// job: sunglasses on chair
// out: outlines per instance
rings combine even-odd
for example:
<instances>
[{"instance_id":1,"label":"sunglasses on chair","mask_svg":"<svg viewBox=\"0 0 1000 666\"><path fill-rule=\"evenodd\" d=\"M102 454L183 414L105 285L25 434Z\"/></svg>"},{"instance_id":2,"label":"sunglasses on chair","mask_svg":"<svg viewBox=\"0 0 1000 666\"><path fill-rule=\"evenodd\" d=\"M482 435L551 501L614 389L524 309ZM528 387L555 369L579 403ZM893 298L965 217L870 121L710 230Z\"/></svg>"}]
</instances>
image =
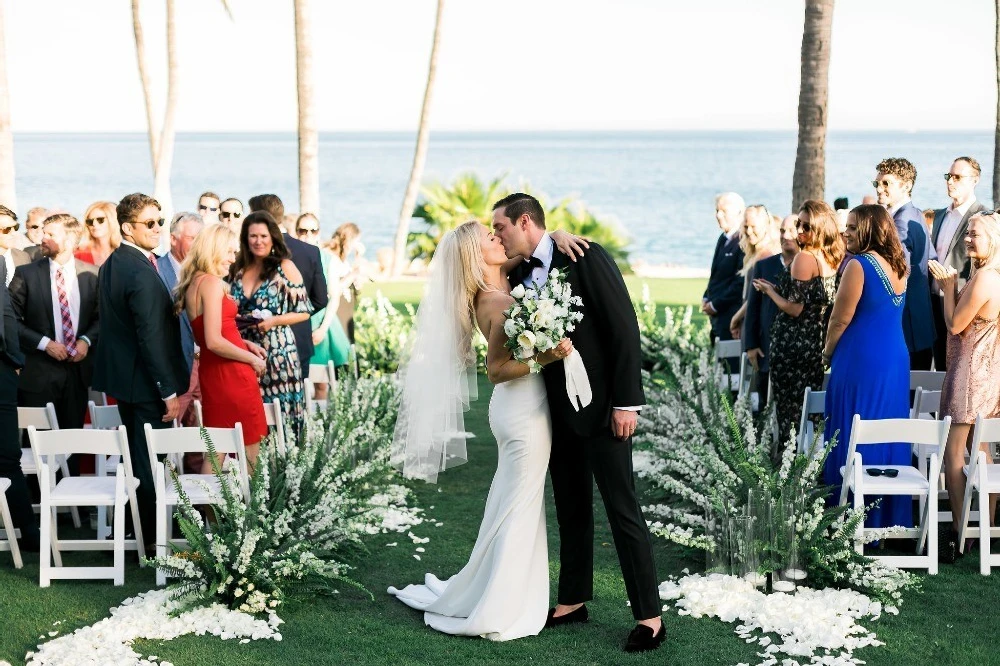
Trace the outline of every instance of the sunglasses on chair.
<instances>
[{"instance_id":1,"label":"sunglasses on chair","mask_svg":"<svg viewBox=\"0 0 1000 666\"><path fill-rule=\"evenodd\" d=\"M871 476L885 476L889 478L894 478L898 476L900 470L888 468L885 469L873 468L866 469L866 473Z\"/></svg>"}]
</instances>

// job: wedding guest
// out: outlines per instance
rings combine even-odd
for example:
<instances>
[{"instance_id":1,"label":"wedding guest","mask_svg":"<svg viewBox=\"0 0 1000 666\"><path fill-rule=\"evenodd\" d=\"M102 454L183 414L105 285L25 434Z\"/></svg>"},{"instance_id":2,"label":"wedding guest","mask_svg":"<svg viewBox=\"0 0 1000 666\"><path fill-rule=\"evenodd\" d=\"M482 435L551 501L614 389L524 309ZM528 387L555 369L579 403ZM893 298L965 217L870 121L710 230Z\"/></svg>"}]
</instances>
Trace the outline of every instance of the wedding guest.
<instances>
[{"instance_id":1,"label":"wedding guest","mask_svg":"<svg viewBox=\"0 0 1000 666\"><path fill-rule=\"evenodd\" d=\"M741 227L739 246L744 255L743 265L739 272L743 277L742 304L733 316L730 325L730 333L733 339L740 339L746 311L749 292L753 290L750 276L755 263L780 252L780 219L775 223L776 217L771 215L763 204L755 204L747 207L744 214L744 220Z\"/></svg>"},{"instance_id":2,"label":"wedding guest","mask_svg":"<svg viewBox=\"0 0 1000 666\"><path fill-rule=\"evenodd\" d=\"M170 251L156 260L160 276L170 293L175 296L182 269L182 265L194 242L204 226L201 216L197 213L183 212L176 214L171 221L169 233ZM184 359L191 375L188 391L180 397L180 420L183 425L195 425L195 415L192 407L193 401L202 399L199 380L199 360L190 320L183 311L179 311L178 322Z\"/></svg>"},{"instance_id":3,"label":"wedding guest","mask_svg":"<svg viewBox=\"0 0 1000 666\"><path fill-rule=\"evenodd\" d=\"M200 351L200 381L203 388L203 426L233 428L237 422L241 423L249 463L253 468L259 451L259 444L268 432L258 380L266 371L265 350L260 346L242 339L236 325L237 305L228 292L228 285L223 281L235 260L239 239L224 223L207 228L194 239L180 274L174 309L177 314L183 313L190 322ZM205 458L201 466L201 474L209 474L213 471L211 461ZM217 464L223 464L221 454Z\"/></svg>"},{"instance_id":4,"label":"wedding guest","mask_svg":"<svg viewBox=\"0 0 1000 666\"><path fill-rule=\"evenodd\" d=\"M825 409L827 420L825 436L837 438L837 443L825 461L823 483L839 489L842 481L841 469L846 463L852 423L855 414L866 420L908 417L909 411L909 358L903 334L902 322L908 266L892 219L881 205L862 205L850 212L847 228L847 248L854 256L844 273L832 312L823 357L831 366ZM912 501L908 496L880 497L877 506L869 506L866 521L868 527L912 526ZM907 443L862 444L858 449L866 465L910 465L911 447ZM832 505L840 501L838 489L828 499Z\"/></svg>"},{"instance_id":5,"label":"wedding guest","mask_svg":"<svg viewBox=\"0 0 1000 666\"><path fill-rule=\"evenodd\" d=\"M922 213L910 200L917 173L912 163L902 158L886 158L876 166L877 176L873 184L876 189L879 204L887 207L893 219L901 242L907 255L910 266L903 318L903 330L910 356L911 370L930 370L933 358L933 348L935 332L931 309L929 279L927 265L931 252L931 245L923 223Z\"/></svg>"},{"instance_id":6,"label":"wedding guest","mask_svg":"<svg viewBox=\"0 0 1000 666\"><path fill-rule=\"evenodd\" d=\"M311 321L314 350L313 363L325 365L331 361L338 367L347 364L350 343L337 315L343 283L346 276L340 274L340 270L344 265L340 257L335 255L333 248L338 247L340 242L336 233L327 247L319 247L323 270L328 287L328 293L332 296L323 310L312 315ZM309 212L300 216L296 223L296 229L299 239L315 245L319 244L319 222L317 217ZM324 382L315 382L315 399L322 400L327 399L328 385Z\"/></svg>"},{"instance_id":7,"label":"wedding guest","mask_svg":"<svg viewBox=\"0 0 1000 666\"><path fill-rule=\"evenodd\" d=\"M347 222L337 228L327 246L333 254L330 271L337 279L339 292L330 291L339 295L339 304L337 310L337 316L350 344L355 342L355 331L354 312L357 305L361 267L358 265L364 253L364 247L360 239L361 232L358 226L352 222Z\"/></svg>"},{"instance_id":8,"label":"wedding guest","mask_svg":"<svg viewBox=\"0 0 1000 666\"><path fill-rule=\"evenodd\" d=\"M50 215L45 207L33 207L27 211L26 215L25 230L25 238L29 244L21 248L28 254L31 261L36 261L42 257L41 246L43 235L43 226L44 220Z\"/></svg>"},{"instance_id":9,"label":"wedding guest","mask_svg":"<svg viewBox=\"0 0 1000 666\"><path fill-rule=\"evenodd\" d=\"M960 290L969 278L971 266L964 241L971 217L984 210L985 206L977 200L974 190L980 179L981 171L979 163L973 157L963 156L955 159L944 176L951 205L934 212L931 241L936 251L937 262L957 272L956 283ZM932 284L931 301L936 337L933 347L934 367L941 372L947 368L946 347L948 338L943 309L944 295L940 285Z\"/></svg>"},{"instance_id":10,"label":"wedding guest","mask_svg":"<svg viewBox=\"0 0 1000 666\"><path fill-rule=\"evenodd\" d=\"M863 196L862 201L862 205L873 205L879 203L877 196L869 194Z\"/></svg>"},{"instance_id":11,"label":"wedding guest","mask_svg":"<svg viewBox=\"0 0 1000 666\"><path fill-rule=\"evenodd\" d=\"M220 222L219 212L220 208L220 197L212 191L206 191L200 195L198 205L198 212L202 217L203 221L206 226L216 225Z\"/></svg>"},{"instance_id":12,"label":"wedding guest","mask_svg":"<svg viewBox=\"0 0 1000 666\"><path fill-rule=\"evenodd\" d=\"M238 236L241 228L244 209L242 203L239 199L230 197L221 202L219 208L219 216L220 222L228 227L234 234Z\"/></svg>"},{"instance_id":13,"label":"wedding guest","mask_svg":"<svg viewBox=\"0 0 1000 666\"><path fill-rule=\"evenodd\" d=\"M754 265L750 277L751 288L748 295L746 306L746 316L744 322L743 348L756 372L756 386L762 408L768 401L770 329L777 312L777 307L771 298L762 298L760 290L754 288L754 281L763 280L776 284L780 281L781 275L787 271L799 249L797 238L798 215L789 215L782 221L780 237L780 253L760 260Z\"/></svg>"},{"instance_id":14,"label":"wedding guest","mask_svg":"<svg viewBox=\"0 0 1000 666\"><path fill-rule=\"evenodd\" d=\"M21 445L18 433L18 376L24 365L24 358L19 346L19 328L7 287L7 262L0 263L0 477L8 479L12 486L5 492L14 528L21 530L20 549L30 552L38 552L40 541L38 522L34 514L28 486L21 467Z\"/></svg>"},{"instance_id":15,"label":"wedding guest","mask_svg":"<svg viewBox=\"0 0 1000 666\"><path fill-rule=\"evenodd\" d=\"M155 533L155 491L143 424L149 423L154 429L170 427L179 414L179 397L188 388L190 380L180 341L180 330L174 313L171 295L158 275L158 266L153 250L160 246L160 231L165 222L161 216L159 203L147 194L133 193L124 197L116 208L116 217L123 239L122 243L107 259L99 272L98 290L101 315L99 335L101 343L95 348L93 388L106 393L117 400L119 412L127 434L134 475L140 483L136 492L142 532L147 538L147 550L152 551L152 537ZM130 513L125 522L131 524Z\"/></svg>"},{"instance_id":16,"label":"wedding guest","mask_svg":"<svg viewBox=\"0 0 1000 666\"><path fill-rule=\"evenodd\" d=\"M245 217L240 236L240 250L230 270L230 293L235 300L240 315L251 317L256 313L263 316L257 324L248 328L245 334L249 340L266 351L267 368L258 381L263 400L269 402L279 398L285 421L294 434L300 432L304 417L304 399L303 368L292 327L295 323L308 322L312 308L301 274L292 261L280 229L273 216L265 211L256 211Z\"/></svg>"},{"instance_id":17,"label":"wedding guest","mask_svg":"<svg viewBox=\"0 0 1000 666\"><path fill-rule=\"evenodd\" d=\"M282 237L291 259L302 277L300 281L305 285L311 305L310 312L317 312L328 306L328 291L318 247L303 242L284 232ZM309 378L309 367L314 350L311 325L307 318L292 326L303 378ZM273 194L263 194L251 197L248 203L251 211L267 211L279 226L285 217L284 206L280 198ZM294 217L289 228L294 232Z\"/></svg>"},{"instance_id":18,"label":"wedding guest","mask_svg":"<svg viewBox=\"0 0 1000 666\"><path fill-rule=\"evenodd\" d=\"M931 234L933 230L934 221L936 214L936 210L931 208L923 210L924 223L928 234ZM932 247L934 242L932 237Z\"/></svg>"},{"instance_id":19,"label":"wedding guest","mask_svg":"<svg viewBox=\"0 0 1000 666\"><path fill-rule=\"evenodd\" d=\"M1000 418L1000 382L996 373L1000 365L1000 228L1000 217L994 212L976 214L969 221L964 240L971 267L968 281L959 289L959 273L955 268L931 261L930 268L944 295L944 315L947 332L947 350L948 364L941 396L941 415L952 418L944 459L945 478L952 512L952 527L958 524L964 496L965 478L963 468L967 451L972 454L972 425L978 415L984 418ZM944 561L954 561L959 539L952 530L944 541L939 541L939 557ZM995 521L997 495L990 495L989 524ZM984 444L983 449L992 463L990 447Z\"/></svg>"},{"instance_id":20,"label":"wedding guest","mask_svg":"<svg viewBox=\"0 0 1000 666\"><path fill-rule=\"evenodd\" d=\"M801 251L795 256L788 271L781 275L777 284L764 279L755 280L753 286L773 301L778 309L771 328L770 378L774 392L781 441L786 442L800 414L804 390L809 385L814 391L822 388L824 369L822 350L828 312L834 297L838 267L844 254L844 242L838 230L836 213L826 202L807 200L800 208L797 227L797 241Z\"/></svg>"},{"instance_id":21,"label":"wedding guest","mask_svg":"<svg viewBox=\"0 0 1000 666\"><path fill-rule=\"evenodd\" d=\"M45 219L42 246L43 259L18 268L10 285L10 296L19 324L19 343L25 358L25 370L19 377L19 406L43 407L50 402L54 404L60 428L78 429L84 426L92 368L91 351L98 339L99 325L97 293L98 270L95 266L74 258L73 253L83 232L83 225L70 214L56 214ZM71 469L79 466L79 456L69 458Z\"/></svg>"},{"instance_id":22,"label":"wedding guest","mask_svg":"<svg viewBox=\"0 0 1000 666\"><path fill-rule=\"evenodd\" d=\"M31 262L27 253L14 247L15 235L19 228L16 215L12 210L0 204L0 254L6 267L6 281L5 286L9 286L17 267Z\"/></svg>"},{"instance_id":23,"label":"wedding guest","mask_svg":"<svg viewBox=\"0 0 1000 666\"><path fill-rule=\"evenodd\" d=\"M86 226L86 232L79 248L75 253L76 258L100 267L120 245L122 241L122 237L116 211L116 206L113 202L100 201L92 204L87 208L83 218Z\"/></svg>"},{"instance_id":24,"label":"wedding guest","mask_svg":"<svg viewBox=\"0 0 1000 666\"><path fill-rule=\"evenodd\" d=\"M701 311L710 317L712 341L731 339L730 325L732 317L740 307L743 284L743 276L739 273L743 263L743 252L740 246L740 226L743 220L745 204L741 196L731 191L716 196L715 201L717 222L721 231L715 248L708 285L702 299Z\"/></svg>"}]
</instances>

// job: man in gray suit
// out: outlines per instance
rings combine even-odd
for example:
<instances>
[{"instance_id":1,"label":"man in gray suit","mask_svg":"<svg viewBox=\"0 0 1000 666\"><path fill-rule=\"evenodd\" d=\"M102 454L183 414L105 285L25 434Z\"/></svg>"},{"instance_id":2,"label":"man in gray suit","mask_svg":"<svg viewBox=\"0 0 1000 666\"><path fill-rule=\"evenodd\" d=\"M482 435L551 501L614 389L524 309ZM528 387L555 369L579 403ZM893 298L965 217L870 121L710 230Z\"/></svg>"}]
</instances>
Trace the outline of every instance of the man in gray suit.
<instances>
[{"instance_id":1,"label":"man in gray suit","mask_svg":"<svg viewBox=\"0 0 1000 666\"><path fill-rule=\"evenodd\" d=\"M936 251L938 261L944 266L954 268L958 273L958 283L959 289L968 280L970 272L970 262L964 240L967 231L970 218L987 208L977 200L974 191L982 173L979 163L972 157L962 156L955 159L948 172L944 175L951 204L935 212L930 240ZM934 322L937 334L934 346L934 365L938 371L946 370L946 347L947 333L943 313L943 298L941 290L932 280L931 298Z\"/></svg>"}]
</instances>

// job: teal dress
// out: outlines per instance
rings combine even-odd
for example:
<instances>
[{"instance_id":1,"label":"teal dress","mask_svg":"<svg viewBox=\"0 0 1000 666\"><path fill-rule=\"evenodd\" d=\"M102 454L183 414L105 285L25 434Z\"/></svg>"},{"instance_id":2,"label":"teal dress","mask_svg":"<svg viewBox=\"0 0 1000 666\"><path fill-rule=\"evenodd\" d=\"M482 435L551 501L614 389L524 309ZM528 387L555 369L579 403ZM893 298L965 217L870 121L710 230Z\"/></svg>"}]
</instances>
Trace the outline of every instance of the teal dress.
<instances>
[{"instance_id":1,"label":"teal dress","mask_svg":"<svg viewBox=\"0 0 1000 666\"><path fill-rule=\"evenodd\" d=\"M314 354L310 363L324 365L331 361L338 367L347 364L350 344L339 318L334 316L324 338L319 343L314 345ZM332 254L329 250L321 249L320 253L324 275L328 285L338 284L342 276L338 275L331 275ZM326 312L325 308L314 314L311 318L312 330L316 330L322 325ZM340 293L331 292L328 307L336 309L341 297Z\"/></svg>"},{"instance_id":2,"label":"teal dress","mask_svg":"<svg viewBox=\"0 0 1000 666\"><path fill-rule=\"evenodd\" d=\"M293 332L291 326L284 325L272 328L263 333L254 326L243 331L244 338L261 346L266 352L266 370L259 380L261 394L264 402L272 402L275 398L279 400L285 423L295 433L300 432L304 420L305 406L304 384L302 370ZM312 313L312 307L304 283L291 283L279 266L275 275L260 285L254 293L248 295L243 292L242 271L236 274L230 286L230 293L237 303L239 314L246 316L265 311L265 317L299 312Z\"/></svg>"}]
</instances>

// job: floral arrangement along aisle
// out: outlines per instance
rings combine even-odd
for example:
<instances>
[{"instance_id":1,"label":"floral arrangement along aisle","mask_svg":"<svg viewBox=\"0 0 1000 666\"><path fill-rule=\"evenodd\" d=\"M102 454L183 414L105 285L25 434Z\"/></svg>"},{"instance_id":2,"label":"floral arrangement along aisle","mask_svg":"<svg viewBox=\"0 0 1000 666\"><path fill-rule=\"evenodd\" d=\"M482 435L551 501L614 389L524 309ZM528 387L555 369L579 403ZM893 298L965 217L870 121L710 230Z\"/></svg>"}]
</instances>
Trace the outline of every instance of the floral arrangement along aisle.
<instances>
[{"instance_id":1,"label":"floral arrangement along aisle","mask_svg":"<svg viewBox=\"0 0 1000 666\"><path fill-rule=\"evenodd\" d=\"M412 498L409 489L399 485L387 459L398 403L398 386L388 378L343 378L329 401L327 411L309 420L304 436L283 455L264 445L250 480L250 501L243 499L235 468L215 471L221 482L223 500L206 520L176 484L182 499L175 516L190 548L152 561L177 579L170 587L128 599L105 620L42 645L27 661L32 664L91 663L71 660L83 654L93 655L94 663L146 663L127 645L137 638L169 638L186 633L212 633L227 637L280 639L277 612L286 599L307 594L334 592L337 584L359 585L350 579L350 561L366 535L389 531L404 532L422 521L420 509L406 506ZM102 661L101 650L113 649L114 659ZM215 448L204 433L213 461Z\"/></svg>"}]
</instances>

